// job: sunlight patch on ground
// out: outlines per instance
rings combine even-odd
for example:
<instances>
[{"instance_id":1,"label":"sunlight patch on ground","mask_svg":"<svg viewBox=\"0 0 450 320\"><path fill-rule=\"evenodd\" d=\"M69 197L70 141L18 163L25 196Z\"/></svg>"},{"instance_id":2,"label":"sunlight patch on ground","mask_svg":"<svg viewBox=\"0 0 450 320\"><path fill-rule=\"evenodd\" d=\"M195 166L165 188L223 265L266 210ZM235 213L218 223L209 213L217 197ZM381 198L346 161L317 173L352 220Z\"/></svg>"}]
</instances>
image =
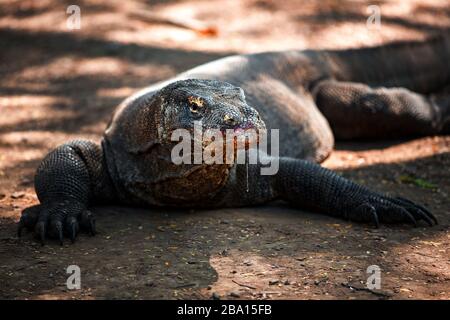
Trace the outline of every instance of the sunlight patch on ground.
<instances>
[{"instance_id":1,"label":"sunlight patch on ground","mask_svg":"<svg viewBox=\"0 0 450 320\"><path fill-rule=\"evenodd\" d=\"M96 93L98 97L108 97L121 98L123 99L131 95L136 92L143 88L126 87L123 87L119 88L102 88L98 89Z\"/></svg>"},{"instance_id":2,"label":"sunlight patch on ground","mask_svg":"<svg viewBox=\"0 0 450 320\"><path fill-rule=\"evenodd\" d=\"M450 136L445 137L426 137L404 142L388 147L357 151L351 150L334 150L330 156L323 164L326 168L343 170L370 166L378 164L397 163L410 161L450 152Z\"/></svg>"}]
</instances>

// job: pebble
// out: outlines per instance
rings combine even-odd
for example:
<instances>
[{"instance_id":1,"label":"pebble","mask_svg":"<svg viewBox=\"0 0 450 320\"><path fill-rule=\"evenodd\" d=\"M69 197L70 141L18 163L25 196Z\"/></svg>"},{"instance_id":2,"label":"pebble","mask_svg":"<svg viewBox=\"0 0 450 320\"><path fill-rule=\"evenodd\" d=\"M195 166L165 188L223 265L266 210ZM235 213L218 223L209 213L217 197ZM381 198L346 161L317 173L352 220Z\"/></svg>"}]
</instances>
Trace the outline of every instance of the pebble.
<instances>
[{"instance_id":1,"label":"pebble","mask_svg":"<svg viewBox=\"0 0 450 320\"><path fill-rule=\"evenodd\" d=\"M242 263L246 266L251 266L252 264L252 262L248 260L246 260Z\"/></svg>"},{"instance_id":2,"label":"pebble","mask_svg":"<svg viewBox=\"0 0 450 320\"><path fill-rule=\"evenodd\" d=\"M11 198L16 199L17 199L21 198L25 196L25 192L24 192L20 191L22 192L15 192L11 194Z\"/></svg>"},{"instance_id":3,"label":"pebble","mask_svg":"<svg viewBox=\"0 0 450 320\"><path fill-rule=\"evenodd\" d=\"M211 297L212 297L213 300L220 300L220 295L218 293L214 292L213 292Z\"/></svg>"}]
</instances>

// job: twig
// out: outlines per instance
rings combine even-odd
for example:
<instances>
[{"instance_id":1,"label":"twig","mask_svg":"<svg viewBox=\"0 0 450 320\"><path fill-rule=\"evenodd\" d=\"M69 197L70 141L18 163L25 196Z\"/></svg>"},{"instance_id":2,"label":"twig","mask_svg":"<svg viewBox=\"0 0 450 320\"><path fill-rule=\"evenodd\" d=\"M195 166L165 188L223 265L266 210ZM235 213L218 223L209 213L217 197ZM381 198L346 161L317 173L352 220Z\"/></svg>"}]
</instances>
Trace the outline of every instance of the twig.
<instances>
[{"instance_id":1,"label":"twig","mask_svg":"<svg viewBox=\"0 0 450 320\"><path fill-rule=\"evenodd\" d=\"M216 36L218 32L216 28L212 26L207 25L202 22L198 20L192 19L180 19L169 17L165 17L149 12L146 10L138 10L140 11L128 12L128 16L149 23L170 25L179 28L191 30L203 35L210 36Z\"/></svg>"},{"instance_id":2,"label":"twig","mask_svg":"<svg viewBox=\"0 0 450 320\"><path fill-rule=\"evenodd\" d=\"M351 285L347 283L342 283L343 286L357 291L365 291L373 294L378 296L387 297L391 297L392 295L392 294L379 291L377 291L364 287L358 287Z\"/></svg>"},{"instance_id":3,"label":"twig","mask_svg":"<svg viewBox=\"0 0 450 320\"><path fill-rule=\"evenodd\" d=\"M173 287L176 289L184 288L195 287L197 286L197 283L186 283L188 284L183 284Z\"/></svg>"},{"instance_id":4,"label":"twig","mask_svg":"<svg viewBox=\"0 0 450 320\"><path fill-rule=\"evenodd\" d=\"M244 287L251 289L256 289L256 287L252 287L252 286L240 283L234 280L231 281L238 285Z\"/></svg>"}]
</instances>

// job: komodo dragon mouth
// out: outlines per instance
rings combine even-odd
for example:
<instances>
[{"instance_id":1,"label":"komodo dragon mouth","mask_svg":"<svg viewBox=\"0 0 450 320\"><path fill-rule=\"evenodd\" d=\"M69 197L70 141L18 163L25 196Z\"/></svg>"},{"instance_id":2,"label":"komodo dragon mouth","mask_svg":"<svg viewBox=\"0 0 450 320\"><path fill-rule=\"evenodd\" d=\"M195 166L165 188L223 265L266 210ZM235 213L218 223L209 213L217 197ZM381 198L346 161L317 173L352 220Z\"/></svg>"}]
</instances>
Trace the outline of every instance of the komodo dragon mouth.
<instances>
[{"instance_id":1,"label":"komodo dragon mouth","mask_svg":"<svg viewBox=\"0 0 450 320\"><path fill-rule=\"evenodd\" d=\"M251 149L257 149L259 145L261 136L266 134L266 130L251 123L246 122L231 129L215 129L197 130L189 130L189 137L185 136L181 140L180 144L186 144L186 140L190 140L190 145L183 150L183 155L190 152L191 158L188 164L205 164L209 165L220 164L233 164L236 160L240 151L247 151ZM176 144L178 140L175 138L179 136L174 129L171 134ZM201 162L195 160L197 152L202 155ZM215 158L214 162L203 161L207 157ZM179 161L172 161L176 164L180 164ZM173 160L174 155L173 152L171 156ZM220 153L222 156L217 155Z\"/></svg>"}]
</instances>

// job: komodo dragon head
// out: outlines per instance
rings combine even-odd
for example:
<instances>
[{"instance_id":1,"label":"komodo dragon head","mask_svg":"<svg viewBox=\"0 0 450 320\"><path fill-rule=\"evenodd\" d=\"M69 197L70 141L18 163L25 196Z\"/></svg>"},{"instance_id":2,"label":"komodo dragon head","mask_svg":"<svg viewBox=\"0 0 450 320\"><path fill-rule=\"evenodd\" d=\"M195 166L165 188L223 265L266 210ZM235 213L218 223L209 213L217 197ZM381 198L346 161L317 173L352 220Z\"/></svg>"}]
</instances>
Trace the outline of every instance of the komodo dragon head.
<instances>
[{"instance_id":1,"label":"komodo dragon head","mask_svg":"<svg viewBox=\"0 0 450 320\"><path fill-rule=\"evenodd\" d=\"M154 202L163 204L189 201L191 199L199 200L216 192L226 181L230 163L212 164L195 162L193 149L191 163L178 164L174 162L172 152L181 139L173 140L175 130L183 129L191 134L191 141L193 147L195 125L201 122L203 132L213 129L219 130L224 135L233 132L237 135L245 135L251 128L254 133L266 128L257 111L246 103L245 96L242 89L222 81L198 79L189 79L174 82L148 95L138 95L125 101L118 109L105 134L106 146L112 151L116 169L120 180L126 189L132 189L132 194L141 194L142 199L154 198ZM201 143L202 153L210 142L203 139Z\"/></svg>"},{"instance_id":2,"label":"komodo dragon head","mask_svg":"<svg viewBox=\"0 0 450 320\"><path fill-rule=\"evenodd\" d=\"M165 87L155 94L155 99L160 99L163 116L164 125L164 129L167 133L177 129L181 129L193 130L195 121L201 121L204 130L209 129L218 129L223 132L229 129L237 131L243 131L249 129L264 129L265 125L258 113L255 109L247 104L243 90L226 82L211 80L190 79L175 82Z\"/></svg>"}]
</instances>

